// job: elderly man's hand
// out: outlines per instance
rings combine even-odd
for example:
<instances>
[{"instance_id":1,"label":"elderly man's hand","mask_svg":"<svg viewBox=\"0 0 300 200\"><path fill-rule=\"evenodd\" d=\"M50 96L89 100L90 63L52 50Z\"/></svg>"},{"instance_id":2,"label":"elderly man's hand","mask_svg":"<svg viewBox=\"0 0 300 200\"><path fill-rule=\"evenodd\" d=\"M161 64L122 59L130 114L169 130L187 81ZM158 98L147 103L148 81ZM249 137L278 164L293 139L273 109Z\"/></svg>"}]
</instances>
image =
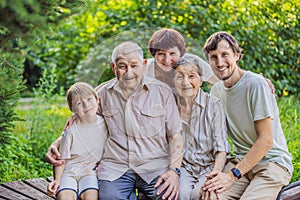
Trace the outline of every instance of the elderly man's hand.
<instances>
[{"instance_id":1,"label":"elderly man's hand","mask_svg":"<svg viewBox=\"0 0 300 200\"><path fill-rule=\"evenodd\" d=\"M61 155L60 154L58 150L58 145L56 140L54 143L52 143L48 149L47 153L46 154L45 161L54 166L59 166L63 164L64 164L65 161L64 160L60 160Z\"/></svg>"},{"instance_id":2,"label":"elderly man's hand","mask_svg":"<svg viewBox=\"0 0 300 200\"><path fill-rule=\"evenodd\" d=\"M172 170L170 170L160 176L157 182L154 187L157 187L161 185L162 183L162 185L158 191L157 193L158 195L165 191L166 189L166 191L162 197L162 199L169 199L169 200L173 199L177 200L178 199L179 187L179 176Z\"/></svg>"}]
</instances>

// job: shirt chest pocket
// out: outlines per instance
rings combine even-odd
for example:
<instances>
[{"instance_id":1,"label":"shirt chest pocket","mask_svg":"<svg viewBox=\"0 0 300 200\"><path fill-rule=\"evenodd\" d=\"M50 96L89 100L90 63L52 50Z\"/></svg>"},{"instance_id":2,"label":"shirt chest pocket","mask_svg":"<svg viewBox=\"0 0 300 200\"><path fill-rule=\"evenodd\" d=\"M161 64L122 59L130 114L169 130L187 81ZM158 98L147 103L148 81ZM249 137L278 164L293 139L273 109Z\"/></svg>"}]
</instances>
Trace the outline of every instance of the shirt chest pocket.
<instances>
[{"instance_id":1,"label":"shirt chest pocket","mask_svg":"<svg viewBox=\"0 0 300 200\"><path fill-rule=\"evenodd\" d=\"M163 133L165 136L165 118L166 112L163 108L162 106L152 106L152 107L145 109L141 109L140 120L140 126L141 130L144 134L148 136L152 136Z\"/></svg>"},{"instance_id":2,"label":"shirt chest pocket","mask_svg":"<svg viewBox=\"0 0 300 200\"><path fill-rule=\"evenodd\" d=\"M109 133L111 137L117 136L121 133L119 132L125 132L124 129L124 119L123 121L120 111L116 109L111 109L113 110L105 110L102 112L102 116L103 115L109 131Z\"/></svg>"}]
</instances>

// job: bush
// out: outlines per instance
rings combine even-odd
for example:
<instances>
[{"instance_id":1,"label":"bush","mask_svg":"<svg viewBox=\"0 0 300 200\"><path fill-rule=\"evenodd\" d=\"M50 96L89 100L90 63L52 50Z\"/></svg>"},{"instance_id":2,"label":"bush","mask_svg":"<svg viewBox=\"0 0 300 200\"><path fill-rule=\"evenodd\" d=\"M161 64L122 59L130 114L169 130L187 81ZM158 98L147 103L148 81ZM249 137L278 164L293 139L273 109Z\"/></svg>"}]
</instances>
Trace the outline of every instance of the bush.
<instances>
[{"instance_id":1,"label":"bush","mask_svg":"<svg viewBox=\"0 0 300 200\"><path fill-rule=\"evenodd\" d=\"M28 52L35 47L35 43L46 36L49 30L50 24L56 24L63 18L71 15L76 12L76 8L83 5L83 1L79 0L62 1L50 0L5 0L0 2L0 56L1 54L0 61L0 147L2 151L5 144L9 144L11 136L11 128L13 128L13 122L19 120L17 115L14 110L16 103L19 99L19 94L24 88L25 83L22 79L24 64Z\"/></svg>"},{"instance_id":2,"label":"bush","mask_svg":"<svg viewBox=\"0 0 300 200\"><path fill-rule=\"evenodd\" d=\"M45 162L45 155L50 144L61 134L64 125L70 114L69 109L65 107L65 103L63 104L57 100L51 103L47 102L44 102L43 99L39 99L29 103L32 105L20 105L20 110L16 112L25 120L16 124L15 123L14 135L14 139L12 140L10 145L6 145L5 147L0 149L1 158L0 159L1 164L0 168L0 172L2 175L0 178L0 182L4 182L11 181L29 179L27 178L47 177L52 176L52 166Z\"/></svg>"},{"instance_id":3,"label":"bush","mask_svg":"<svg viewBox=\"0 0 300 200\"><path fill-rule=\"evenodd\" d=\"M105 56L110 53L116 44L113 38L121 33L138 30L136 36L136 41L140 41L144 37L147 41L151 36L146 30L155 31L162 27L175 28L193 42L187 42L190 50L199 55L203 54L201 48L208 36L217 31L224 30L233 34L239 41L245 55L240 64L242 68L262 73L274 83L278 97L282 96L284 89L291 94L299 95L298 91L300 87L299 54L300 43L298 42L300 34L299 20L300 14L300 1L296 0L286 1L275 0L257 1L252 0L248 1L227 0L221 1L194 0L184 1L171 0L167 1L158 1L130 0L126 1L96 0L90 2L84 10L79 14L70 18L54 28L54 33L48 41L41 41L41 52L37 52L37 62L42 63L43 69L57 66L59 85L66 88L76 80L77 73L81 72L86 76L98 76L98 80L102 81L111 78L112 74L109 69L109 57ZM130 34L124 34L122 40L131 39ZM96 55L97 59L90 60L91 55ZM106 77L100 77L104 70ZM197 48L191 49L194 44ZM85 64L90 67L86 69Z\"/></svg>"}]
</instances>

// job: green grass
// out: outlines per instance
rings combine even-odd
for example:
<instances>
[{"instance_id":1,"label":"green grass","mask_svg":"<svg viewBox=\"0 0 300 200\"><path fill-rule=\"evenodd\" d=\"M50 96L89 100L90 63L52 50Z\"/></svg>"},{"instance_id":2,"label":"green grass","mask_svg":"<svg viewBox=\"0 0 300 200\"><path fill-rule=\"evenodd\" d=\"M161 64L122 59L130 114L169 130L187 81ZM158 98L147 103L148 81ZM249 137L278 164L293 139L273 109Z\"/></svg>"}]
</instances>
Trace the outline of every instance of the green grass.
<instances>
[{"instance_id":1,"label":"green grass","mask_svg":"<svg viewBox=\"0 0 300 200\"><path fill-rule=\"evenodd\" d=\"M289 150L293 157L294 172L293 173L292 182L297 181L295 180L300 180L300 126L300 99L299 97L297 98L293 96L289 97L283 97L277 100L279 108L282 128L286 137Z\"/></svg>"},{"instance_id":2,"label":"green grass","mask_svg":"<svg viewBox=\"0 0 300 200\"><path fill-rule=\"evenodd\" d=\"M0 148L1 157L0 158L0 183L39 177L47 177L52 175L52 167L44 161L45 156L47 149L52 142L60 135L66 120L72 114L61 99L58 101L37 101L32 104L24 102L19 106L17 111L24 120L20 122L16 122L14 132L14 139L10 145L5 146L5 148ZM300 99L292 96L277 99L280 112L282 125L287 141L289 150L293 157L294 171L292 181L300 180L300 123L299 119L300 115Z\"/></svg>"},{"instance_id":3,"label":"green grass","mask_svg":"<svg viewBox=\"0 0 300 200\"><path fill-rule=\"evenodd\" d=\"M49 146L61 133L65 123L71 113L67 107L59 101L55 101L53 105L46 101L37 101L29 103L27 102L22 102L18 108L17 112L24 121L18 122L15 123L15 128L13 131L13 136L14 138L11 144L4 146L4 148L0 148L1 157L0 158L0 183L39 177L47 177L52 175L52 166L44 161L45 155Z\"/></svg>"}]
</instances>

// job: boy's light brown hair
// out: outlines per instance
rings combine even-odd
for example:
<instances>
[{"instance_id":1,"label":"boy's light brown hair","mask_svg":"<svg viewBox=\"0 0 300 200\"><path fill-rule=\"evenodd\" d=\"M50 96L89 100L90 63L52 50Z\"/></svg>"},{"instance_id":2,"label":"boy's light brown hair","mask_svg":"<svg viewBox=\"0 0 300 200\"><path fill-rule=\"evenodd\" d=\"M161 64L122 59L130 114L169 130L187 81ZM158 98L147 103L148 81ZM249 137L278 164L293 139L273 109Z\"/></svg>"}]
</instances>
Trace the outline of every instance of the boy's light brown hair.
<instances>
[{"instance_id":1,"label":"boy's light brown hair","mask_svg":"<svg viewBox=\"0 0 300 200\"><path fill-rule=\"evenodd\" d=\"M89 84L85 82L77 82L71 86L67 92L67 102L69 107L72 112L75 112L75 106L74 106L77 101L88 96L93 95L94 95L96 99L98 98L94 88Z\"/></svg>"}]
</instances>

